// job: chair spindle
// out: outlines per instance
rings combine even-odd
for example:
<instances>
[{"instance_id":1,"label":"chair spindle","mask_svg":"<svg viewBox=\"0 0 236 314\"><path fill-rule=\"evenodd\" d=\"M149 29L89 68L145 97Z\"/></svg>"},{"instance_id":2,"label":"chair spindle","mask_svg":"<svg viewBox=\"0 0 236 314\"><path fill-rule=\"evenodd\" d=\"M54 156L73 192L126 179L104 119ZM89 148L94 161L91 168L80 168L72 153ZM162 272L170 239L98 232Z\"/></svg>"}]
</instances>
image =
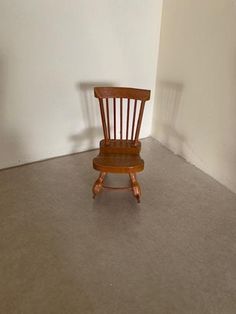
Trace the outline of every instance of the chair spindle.
<instances>
[{"instance_id":1,"label":"chair spindle","mask_svg":"<svg viewBox=\"0 0 236 314\"><path fill-rule=\"evenodd\" d=\"M134 104L133 119L132 127L131 140L135 139L134 138L134 134L135 122L136 114L137 104L137 100L136 98Z\"/></svg>"},{"instance_id":2,"label":"chair spindle","mask_svg":"<svg viewBox=\"0 0 236 314\"><path fill-rule=\"evenodd\" d=\"M123 98L120 98L120 138L122 141L123 137Z\"/></svg>"},{"instance_id":3,"label":"chair spindle","mask_svg":"<svg viewBox=\"0 0 236 314\"><path fill-rule=\"evenodd\" d=\"M113 98L113 106L114 120L114 138L116 141L116 98Z\"/></svg>"},{"instance_id":4,"label":"chair spindle","mask_svg":"<svg viewBox=\"0 0 236 314\"><path fill-rule=\"evenodd\" d=\"M109 110L109 101L107 97L106 100L106 107L107 119L107 123L108 135L109 141L111 137L110 136L110 125Z\"/></svg>"},{"instance_id":5,"label":"chair spindle","mask_svg":"<svg viewBox=\"0 0 236 314\"><path fill-rule=\"evenodd\" d=\"M106 123L105 114L104 110L103 99L100 98L99 101L101 114L102 120L103 131L104 133L105 143L107 144L109 143L107 133Z\"/></svg>"},{"instance_id":6,"label":"chair spindle","mask_svg":"<svg viewBox=\"0 0 236 314\"><path fill-rule=\"evenodd\" d=\"M140 106L139 115L137 123L136 131L135 136L135 144L136 146L138 142L139 132L140 134L141 123L143 115L145 102L143 101L142 101Z\"/></svg>"},{"instance_id":7,"label":"chair spindle","mask_svg":"<svg viewBox=\"0 0 236 314\"><path fill-rule=\"evenodd\" d=\"M126 133L126 141L128 141L129 129L129 119L130 105L130 99L128 99L127 102L127 118Z\"/></svg>"}]
</instances>

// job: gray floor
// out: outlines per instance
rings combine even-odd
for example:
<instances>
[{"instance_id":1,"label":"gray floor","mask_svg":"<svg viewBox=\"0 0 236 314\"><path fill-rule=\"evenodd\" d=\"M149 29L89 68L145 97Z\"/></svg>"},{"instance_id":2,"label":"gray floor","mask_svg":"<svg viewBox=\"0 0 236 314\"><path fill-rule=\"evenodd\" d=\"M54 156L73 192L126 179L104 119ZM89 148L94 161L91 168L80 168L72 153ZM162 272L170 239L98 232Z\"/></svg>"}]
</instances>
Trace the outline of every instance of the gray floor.
<instances>
[{"instance_id":1,"label":"gray floor","mask_svg":"<svg viewBox=\"0 0 236 314\"><path fill-rule=\"evenodd\" d=\"M108 192L101 195L94 201L91 197L91 186L97 175L91 166L91 159L97 153L93 151L33 164L0 172L0 313L9 314L13 313L34 314L60 313L139 314L196 314L236 314L236 196L214 180L161 146L154 139L145 139L143 143L143 156L145 160L145 171L139 175L143 193L140 206L129 192ZM118 181L126 180L125 176L118 176Z\"/></svg>"}]
</instances>

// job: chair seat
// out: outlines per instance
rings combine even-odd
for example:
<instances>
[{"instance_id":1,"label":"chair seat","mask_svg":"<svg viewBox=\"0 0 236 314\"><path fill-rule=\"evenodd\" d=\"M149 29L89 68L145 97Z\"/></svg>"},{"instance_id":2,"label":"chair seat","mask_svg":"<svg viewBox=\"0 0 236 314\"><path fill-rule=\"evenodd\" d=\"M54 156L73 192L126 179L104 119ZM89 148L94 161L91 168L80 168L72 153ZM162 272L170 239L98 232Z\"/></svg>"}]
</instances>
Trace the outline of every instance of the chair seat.
<instances>
[{"instance_id":1,"label":"chair seat","mask_svg":"<svg viewBox=\"0 0 236 314\"><path fill-rule=\"evenodd\" d=\"M138 154L137 155L131 154L116 154L108 153L104 154L100 154L96 157L93 160L93 168L101 172L122 173L141 172L144 168L144 162Z\"/></svg>"}]
</instances>

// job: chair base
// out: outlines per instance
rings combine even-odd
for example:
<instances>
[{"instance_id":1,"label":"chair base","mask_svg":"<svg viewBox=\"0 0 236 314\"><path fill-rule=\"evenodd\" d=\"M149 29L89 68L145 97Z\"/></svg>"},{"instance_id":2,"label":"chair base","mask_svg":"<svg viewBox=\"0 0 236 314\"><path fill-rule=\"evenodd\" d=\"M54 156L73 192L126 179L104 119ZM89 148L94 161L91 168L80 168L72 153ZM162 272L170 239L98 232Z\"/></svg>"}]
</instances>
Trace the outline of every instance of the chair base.
<instances>
[{"instance_id":1,"label":"chair base","mask_svg":"<svg viewBox=\"0 0 236 314\"><path fill-rule=\"evenodd\" d=\"M103 189L116 190L132 190L134 196L137 200L138 204L139 202L140 204L141 190L140 186L137 180L136 173L129 173L130 180L130 184L132 184L128 187L114 187L106 186L103 184L106 176L108 174L105 172L100 172L98 179L95 182L92 189L93 194L93 198L95 198L97 194L101 192Z\"/></svg>"}]
</instances>

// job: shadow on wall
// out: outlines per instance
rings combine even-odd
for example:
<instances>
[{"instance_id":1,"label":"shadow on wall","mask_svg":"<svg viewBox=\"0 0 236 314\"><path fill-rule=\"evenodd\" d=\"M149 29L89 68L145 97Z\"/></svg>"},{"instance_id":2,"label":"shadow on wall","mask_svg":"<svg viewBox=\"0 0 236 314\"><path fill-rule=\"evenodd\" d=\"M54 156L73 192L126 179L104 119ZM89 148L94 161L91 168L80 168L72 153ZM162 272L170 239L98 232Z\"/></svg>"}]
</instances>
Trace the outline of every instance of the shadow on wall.
<instances>
[{"instance_id":1,"label":"shadow on wall","mask_svg":"<svg viewBox=\"0 0 236 314\"><path fill-rule=\"evenodd\" d=\"M183 84L174 82L166 81L159 81L157 90L159 90L157 94L159 106L158 118L158 122L160 126L162 135L161 138L162 143L173 150L176 154L183 155L183 145L185 141L185 137L177 131L177 120L179 115L180 105L182 95L183 91Z\"/></svg>"},{"instance_id":2,"label":"shadow on wall","mask_svg":"<svg viewBox=\"0 0 236 314\"><path fill-rule=\"evenodd\" d=\"M15 121L11 118L9 114L13 113L14 109L14 103L12 103L11 107L8 107L8 113L6 109L7 107L7 94L9 87L7 83L9 73L8 68L8 64L9 64L7 59L5 55L0 55L0 143L1 149L0 164L0 168L5 168L16 165L21 163L21 157L24 152L22 148L21 139L14 124Z\"/></svg>"},{"instance_id":3,"label":"shadow on wall","mask_svg":"<svg viewBox=\"0 0 236 314\"><path fill-rule=\"evenodd\" d=\"M116 84L109 82L83 82L75 84L78 91L79 97L80 114L79 121L83 121L84 129L80 132L78 134L74 134L70 136L70 140L73 142L72 153L79 152L81 145L86 145L90 149L97 148L99 143L98 144L98 140L103 138L103 134L99 108L98 101L94 96L94 87L99 86L113 86Z\"/></svg>"}]
</instances>

